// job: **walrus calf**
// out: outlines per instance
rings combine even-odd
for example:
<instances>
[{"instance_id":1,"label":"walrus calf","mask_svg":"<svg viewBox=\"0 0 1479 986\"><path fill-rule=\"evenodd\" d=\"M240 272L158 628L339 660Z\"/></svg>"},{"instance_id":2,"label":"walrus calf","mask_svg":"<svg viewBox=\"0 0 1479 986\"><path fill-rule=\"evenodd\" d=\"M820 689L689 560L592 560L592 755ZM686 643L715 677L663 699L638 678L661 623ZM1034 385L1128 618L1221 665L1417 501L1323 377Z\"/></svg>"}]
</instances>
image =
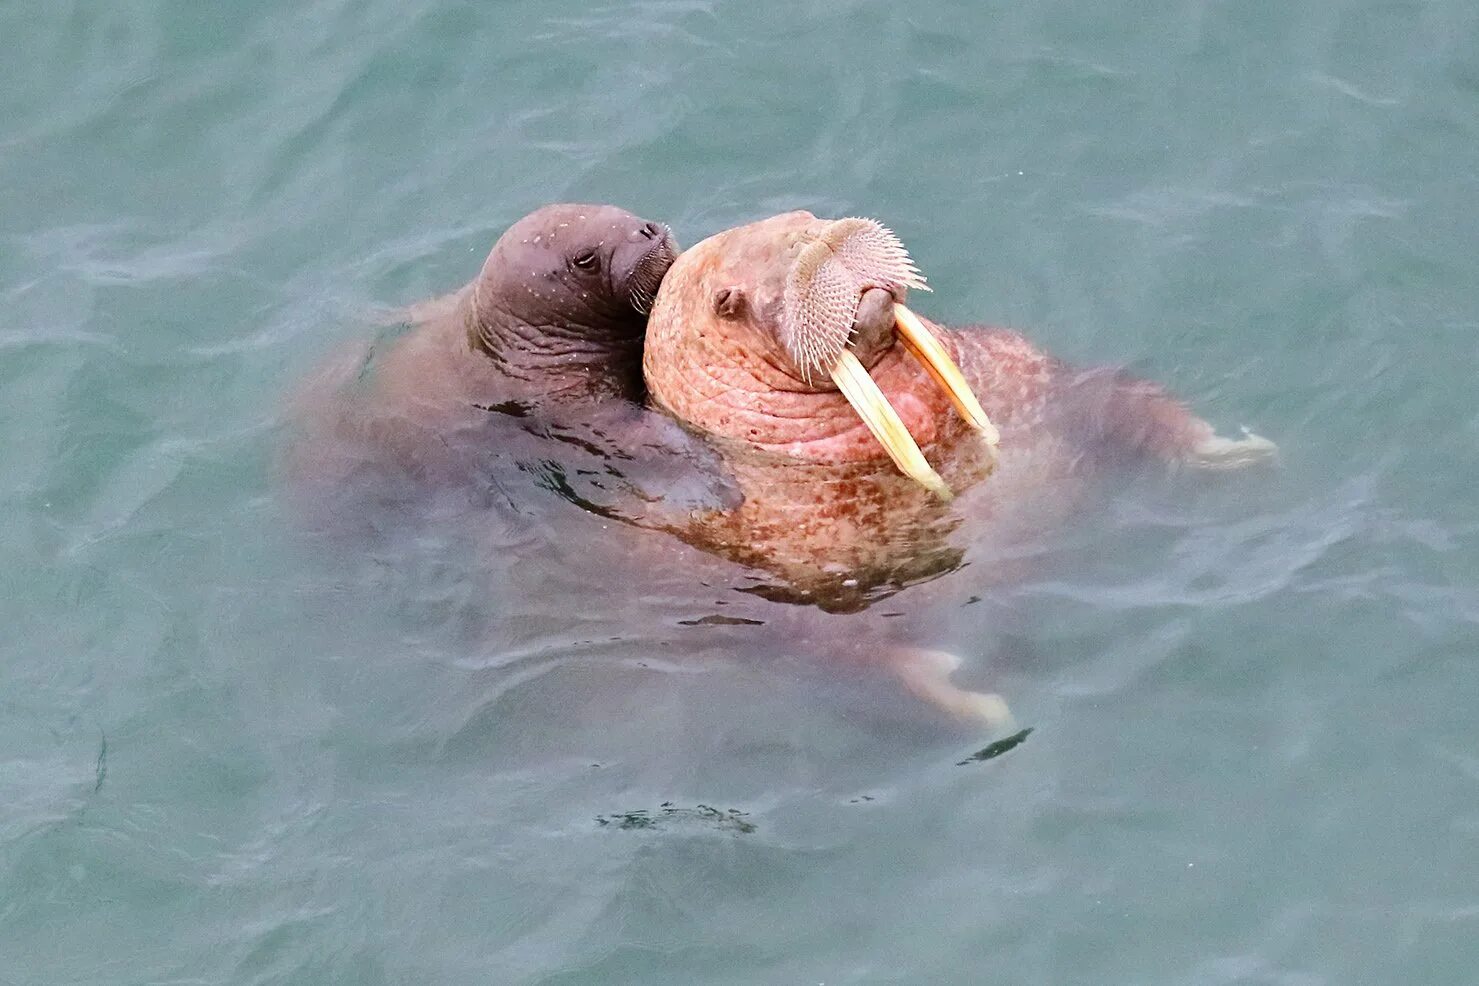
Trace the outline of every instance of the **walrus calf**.
<instances>
[{"instance_id":1,"label":"walrus calf","mask_svg":"<svg viewBox=\"0 0 1479 986\"><path fill-rule=\"evenodd\" d=\"M546 205L516 222L497 240L476 278L455 293L407 310L409 330L383 347L361 346L332 360L302 387L293 407L298 434L287 456L288 475L312 514L337 514L348 487L369 486L374 497L393 498L410 492L474 481L490 449L520 438L508 429L509 418L597 422L591 427L619 433L622 446L639 445L654 416L637 407L642 393L640 357L649 307L678 250L667 227L608 204Z\"/></svg>"}]
</instances>

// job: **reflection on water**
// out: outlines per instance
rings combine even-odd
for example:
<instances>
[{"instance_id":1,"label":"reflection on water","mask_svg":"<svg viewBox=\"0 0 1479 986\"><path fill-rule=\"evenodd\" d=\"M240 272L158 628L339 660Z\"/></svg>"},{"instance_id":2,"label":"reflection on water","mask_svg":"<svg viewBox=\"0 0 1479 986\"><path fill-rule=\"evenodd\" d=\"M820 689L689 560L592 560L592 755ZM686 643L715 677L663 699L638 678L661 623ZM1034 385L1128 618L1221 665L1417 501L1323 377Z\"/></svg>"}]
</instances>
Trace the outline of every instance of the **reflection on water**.
<instances>
[{"instance_id":1,"label":"reflection on water","mask_svg":"<svg viewBox=\"0 0 1479 986\"><path fill-rule=\"evenodd\" d=\"M1029 727L1009 736L991 743L974 753L964 760L958 762L956 766L964 766L974 763L978 763L994 759L1014 749L1027 739L1033 730Z\"/></svg>"},{"instance_id":2,"label":"reflection on water","mask_svg":"<svg viewBox=\"0 0 1479 986\"><path fill-rule=\"evenodd\" d=\"M676 824L686 824L710 827L718 831L730 831L740 834L750 834L757 830L755 824L745 819L747 814L736 809L721 810L702 804L689 808L676 806L671 802L665 802L654 812L643 809L597 816L596 824L623 830L660 828Z\"/></svg>"}]
</instances>

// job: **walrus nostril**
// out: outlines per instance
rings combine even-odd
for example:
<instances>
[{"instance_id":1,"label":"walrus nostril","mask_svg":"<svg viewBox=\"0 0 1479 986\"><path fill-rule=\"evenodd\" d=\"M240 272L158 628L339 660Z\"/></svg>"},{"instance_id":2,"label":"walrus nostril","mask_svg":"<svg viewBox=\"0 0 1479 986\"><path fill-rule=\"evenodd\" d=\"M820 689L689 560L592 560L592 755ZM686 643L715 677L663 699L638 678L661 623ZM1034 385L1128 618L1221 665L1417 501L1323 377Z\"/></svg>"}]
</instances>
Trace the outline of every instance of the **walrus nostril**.
<instances>
[{"instance_id":1,"label":"walrus nostril","mask_svg":"<svg viewBox=\"0 0 1479 986\"><path fill-rule=\"evenodd\" d=\"M662 233L661 227L657 224L653 222L648 222L640 228L639 232L644 238L651 239L656 239L660 237Z\"/></svg>"},{"instance_id":2,"label":"walrus nostril","mask_svg":"<svg viewBox=\"0 0 1479 986\"><path fill-rule=\"evenodd\" d=\"M717 292L713 297L712 304L715 314L725 319L737 319L745 310L745 300L743 292L739 288L727 287Z\"/></svg>"}]
</instances>

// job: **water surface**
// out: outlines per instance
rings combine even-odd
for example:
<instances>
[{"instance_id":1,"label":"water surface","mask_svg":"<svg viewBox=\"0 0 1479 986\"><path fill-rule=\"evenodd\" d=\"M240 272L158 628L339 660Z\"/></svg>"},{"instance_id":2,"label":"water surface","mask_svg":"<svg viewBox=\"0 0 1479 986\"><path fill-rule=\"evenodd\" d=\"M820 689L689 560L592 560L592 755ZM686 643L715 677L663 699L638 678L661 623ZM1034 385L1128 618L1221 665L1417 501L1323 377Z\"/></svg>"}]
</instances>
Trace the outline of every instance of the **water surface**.
<instances>
[{"instance_id":1,"label":"water surface","mask_svg":"<svg viewBox=\"0 0 1479 986\"><path fill-rule=\"evenodd\" d=\"M0 7L0 626L0 983L1461 983L1479 963L1479 544L1478 377L1479 13L1463 2L793 3L468 4L374 0L216 4L122 0ZM476 539L434 522L355 552L304 540L285 517L270 474L285 390L337 344L366 336L369 312L460 285L504 226L540 202L606 200L671 223L682 242L786 208L877 216L898 230L937 290L918 307L941 321L1013 324L1060 357L1123 364L1171 386L1226 430L1245 424L1281 443L1282 467L1255 475L1130 481L1057 537L1035 572L941 618L973 684L1003 691L1031 736L1004 756L957 766L985 741L918 714L890 688L749 648L746 626L704 622L680 576L615 586L581 563L598 517L552 528L542 507L494 514Z\"/></svg>"}]
</instances>

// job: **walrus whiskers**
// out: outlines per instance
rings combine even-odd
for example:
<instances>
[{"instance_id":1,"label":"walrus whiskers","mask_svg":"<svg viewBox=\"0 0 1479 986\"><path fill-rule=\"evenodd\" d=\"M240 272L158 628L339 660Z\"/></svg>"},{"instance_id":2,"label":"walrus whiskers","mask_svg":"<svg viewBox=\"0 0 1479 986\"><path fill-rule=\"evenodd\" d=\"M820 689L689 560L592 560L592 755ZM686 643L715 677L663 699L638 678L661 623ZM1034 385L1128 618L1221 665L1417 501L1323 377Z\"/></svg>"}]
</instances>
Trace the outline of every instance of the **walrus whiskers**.
<instances>
[{"instance_id":1,"label":"walrus whiskers","mask_svg":"<svg viewBox=\"0 0 1479 986\"><path fill-rule=\"evenodd\" d=\"M906 288L929 290L925 279L894 232L870 219L850 218L835 221L802 248L787 274L780 337L808 384L815 373L826 371L902 471L948 499L949 491L924 458L894 410L853 353L848 350L863 292L880 287L899 297ZM897 332L906 349L918 360L961 415L994 451L1000 436L949 353L914 314L902 304L894 305Z\"/></svg>"},{"instance_id":2,"label":"walrus whiskers","mask_svg":"<svg viewBox=\"0 0 1479 986\"><path fill-rule=\"evenodd\" d=\"M664 275L676 257L670 245L671 230L664 224L659 224L663 235L653 247L638 263L630 275L629 300L634 310L644 315L649 313Z\"/></svg>"}]
</instances>

